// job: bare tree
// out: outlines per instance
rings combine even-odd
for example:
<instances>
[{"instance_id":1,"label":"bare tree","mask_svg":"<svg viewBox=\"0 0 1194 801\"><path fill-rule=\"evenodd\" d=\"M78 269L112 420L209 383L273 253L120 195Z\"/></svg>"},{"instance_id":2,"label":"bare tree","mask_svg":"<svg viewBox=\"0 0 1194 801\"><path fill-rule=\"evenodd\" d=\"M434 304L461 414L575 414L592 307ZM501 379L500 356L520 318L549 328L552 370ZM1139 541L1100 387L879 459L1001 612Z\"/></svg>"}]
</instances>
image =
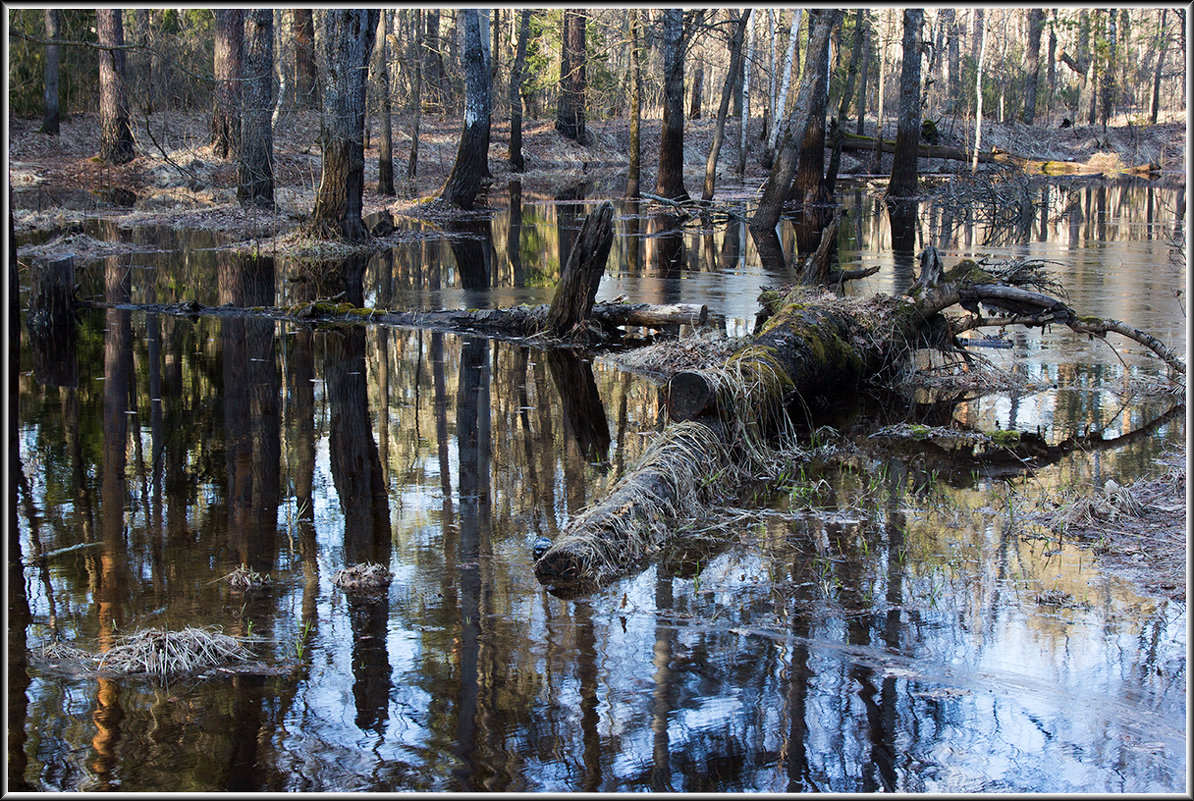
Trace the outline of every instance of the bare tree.
<instances>
[{"instance_id":1,"label":"bare tree","mask_svg":"<svg viewBox=\"0 0 1194 801\"><path fill-rule=\"evenodd\" d=\"M979 13L976 31L977 40L977 65L975 82L976 88L976 103L974 149L972 155L971 172L977 171L978 155L981 145L981 130L983 98L982 93L982 82L983 66L986 47L985 25L982 24L982 15Z\"/></svg>"},{"instance_id":2,"label":"bare tree","mask_svg":"<svg viewBox=\"0 0 1194 801\"><path fill-rule=\"evenodd\" d=\"M236 160L240 147L241 103L242 97L241 79L245 22L243 11L238 9L215 9L214 14L214 67L215 82L213 93L212 135L211 146L213 155L220 158Z\"/></svg>"},{"instance_id":3,"label":"bare tree","mask_svg":"<svg viewBox=\"0 0 1194 801\"><path fill-rule=\"evenodd\" d=\"M466 91L463 127L453 168L440 194L441 200L463 209L472 209L486 172L490 117L488 65L485 55L486 37L482 36L480 13L474 9L463 9L459 12L463 35L462 66L464 70Z\"/></svg>"},{"instance_id":4,"label":"bare tree","mask_svg":"<svg viewBox=\"0 0 1194 801\"><path fill-rule=\"evenodd\" d=\"M859 33L860 38L856 46L862 49L862 62L860 82L858 97L858 118L855 131L857 135L863 135L868 96L868 89L869 67L871 60L871 43L872 39L869 10L859 9L862 14Z\"/></svg>"},{"instance_id":5,"label":"bare tree","mask_svg":"<svg viewBox=\"0 0 1194 801\"><path fill-rule=\"evenodd\" d=\"M509 159L512 170L516 172L522 172L525 166L522 150L522 91L532 10L524 7L520 12L518 37L515 58L511 69L509 90L510 118L511 131L510 136Z\"/></svg>"},{"instance_id":6,"label":"bare tree","mask_svg":"<svg viewBox=\"0 0 1194 801\"><path fill-rule=\"evenodd\" d=\"M924 19L924 9L904 9L903 21L902 65L901 69L899 111L891 177L887 197L910 197L916 195L918 181L917 158L921 125L920 81L921 65L921 29Z\"/></svg>"},{"instance_id":7,"label":"bare tree","mask_svg":"<svg viewBox=\"0 0 1194 801\"><path fill-rule=\"evenodd\" d=\"M59 45L55 43L59 37L59 11L55 9L44 9L45 34L49 43L46 47L45 71L44 108L43 123L39 132L58 136L60 129L59 84L59 70L60 56Z\"/></svg>"},{"instance_id":8,"label":"bare tree","mask_svg":"<svg viewBox=\"0 0 1194 801\"><path fill-rule=\"evenodd\" d=\"M560 86L557 117L555 127L563 136L583 144L587 144L585 119L586 63L586 45L585 28L587 17L584 9L565 9L563 15L563 30L561 38L561 63Z\"/></svg>"},{"instance_id":9,"label":"bare tree","mask_svg":"<svg viewBox=\"0 0 1194 801\"><path fill-rule=\"evenodd\" d=\"M663 10L663 40L664 102L659 161L656 191L661 196L675 200L688 200L688 195L683 184L683 149L684 127L683 92L684 58L683 10L676 8Z\"/></svg>"},{"instance_id":10,"label":"bare tree","mask_svg":"<svg viewBox=\"0 0 1194 801\"><path fill-rule=\"evenodd\" d=\"M246 12L244 18L243 109L240 132L239 172L237 196L241 204L265 207L272 207L274 201L272 120L273 16L271 9L254 9Z\"/></svg>"},{"instance_id":11,"label":"bare tree","mask_svg":"<svg viewBox=\"0 0 1194 801\"><path fill-rule=\"evenodd\" d=\"M1150 119L1152 124L1158 124L1159 102L1162 72L1169 41L1169 36L1165 29L1166 16L1169 9L1162 7L1158 28L1156 50L1157 50L1152 87L1151 112Z\"/></svg>"},{"instance_id":12,"label":"bare tree","mask_svg":"<svg viewBox=\"0 0 1194 801\"><path fill-rule=\"evenodd\" d=\"M316 30L316 50L325 82L322 88L321 130L322 172L311 223L318 233L356 241L364 240L366 233L361 217L364 183L364 126L367 70L376 34L379 10L335 9L320 12Z\"/></svg>"},{"instance_id":13,"label":"bare tree","mask_svg":"<svg viewBox=\"0 0 1194 801\"><path fill-rule=\"evenodd\" d=\"M747 147L747 133L749 128L750 114L750 79L754 64L755 26L748 23L748 44L745 58L741 63L741 99L742 113L740 119L738 156L735 172L740 181L744 177Z\"/></svg>"},{"instance_id":14,"label":"bare tree","mask_svg":"<svg viewBox=\"0 0 1194 801\"><path fill-rule=\"evenodd\" d=\"M726 76L718 112L713 138L708 156L702 194L702 200L712 200L715 191L716 167L724 137L725 124L733 91L737 83L737 72L741 67L743 42L746 27L750 19L752 9L745 9L735 25L730 44L731 57L729 70Z\"/></svg>"},{"instance_id":15,"label":"bare tree","mask_svg":"<svg viewBox=\"0 0 1194 801\"><path fill-rule=\"evenodd\" d=\"M378 194L391 196L395 195L393 175L393 149L389 69L389 53L388 49L389 23L393 10L382 10L379 16L376 42L374 48L373 69L375 76L380 112L380 135L378 165Z\"/></svg>"},{"instance_id":16,"label":"bare tree","mask_svg":"<svg viewBox=\"0 0 1194 801\"><path fill-rule=\"evenodd\" d=\"M422 95L424 64L421 50L425 36L421 9L410 10L411 31L407 61L412 66L413 76L412 89L409 100L412 121L411 126L411 141L406 174L407 180L413 183L417 173L422 107Z\"/></svg>"},{"instance_id":17,"label":"bare tree","mask_svg":"<svg viewBox=\"0 0 1194 801\"><path fill-rule=\"evenodd\" d=\"M630 91L631 95L630 122L630 149L626 192L628 197L635 198L640 197L641 141L640 143L642 83L639 19L640 10L631 9L629 23L632 70Z\"/></svg>"},{"instance_id":18,"label":"bare tree","mask_svg":"<svg viewBox=\"0 0 1194 801\"><path fill-rule=\"evenodd\" d=\"M828 199L823 180L824 172L825 121L828 102L829 52L827 48L824 57L827 63L816 70L816 80L807 128L801 146L796 175L788 199L798 205L812 204L817 205L825 203ZM816 18L825 10L810 10L810 24L815 24Z\"/></svg>"},{"instance_id":19,"label":"bare tree","mask_svg":"<svg viewBox=\"0 0 1194 801\"><path fill-rule=\"evenodd\" d=\"M689 120L696 120L701 118L702 108L702 98L704 75L704 66L703 62L698 62L694 75L691 96L689 115Z\"/></svg>"},{"instance_id":20,"label":"bare tree","mask_svg":"<svg viewBox=\"0 0 1194 801\"><path fill-rule=\"evenodd\" d=\"M1025 123L1030 125L1034 123L1036 108L1037 93L1040 75L1040 47L1044 24L1044 10L1036 6L1028 11L1028 23L1029 27L1027 53L1028 62L1027 69L1024 106L1022 118Z\"/></svg>"},{"instance_id":21,"label":"bare tree","mask_svg":"<svg viewBox=\"0 0 1194 801\"><path fill-rule=\"evenodd\" d=\"M781 71L782 77L779 93L772 109L774 123L768 140L764 158L764 162L769 165L775 151L785 116L796 45L802 18L802 9L793 9L793 17L791 25L787 49Z\"/></svg>"},{"instance_id":22,"label":"bare tree","mask_svg":"<svg viewBox=\"0 0 1194 801\"><path fill-rule=\"evenodd\" d=\"M98 55L100 86L99 106L101 123L99 157L103 160L113 164L124 164L136 157L131 131L129 105L125 76L125 55L122 17L120 9L98 9L96 30L98 43L105 48L100 50Z\"/></svg>"}]
</instances>

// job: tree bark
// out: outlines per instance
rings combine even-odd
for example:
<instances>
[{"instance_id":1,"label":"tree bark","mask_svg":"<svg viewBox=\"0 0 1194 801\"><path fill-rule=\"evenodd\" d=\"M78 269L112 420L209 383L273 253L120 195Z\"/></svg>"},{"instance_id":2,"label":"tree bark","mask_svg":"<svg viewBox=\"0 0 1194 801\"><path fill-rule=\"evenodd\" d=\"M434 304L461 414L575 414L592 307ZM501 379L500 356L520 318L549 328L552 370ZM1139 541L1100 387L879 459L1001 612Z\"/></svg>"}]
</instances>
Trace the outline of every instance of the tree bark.
<instances>
[{"instance_id":1,"label":"tree bark","mask_svg":"<svg viewBox=\"0 0 1194 801\"><path fill-rule=\"evenodd\" d=\"M487 151L490 123L490 106L488 94L488 66L484 54L479 11L464 8L459 12L462 16L463 38L462 66L465 72L466 102L462 132L453 168L440 194L440 199L461 209L472 209L487 169Z\"/></svg>"},{"instance_id":2,"label":"tree bark","mask_svg":"<svg viewBox=\"0 0 1194 801\"><path fill-rule=\"evenodd\" d=\"M422 10L413 9L413 27L408 58L408 63L413 64L413 85L409 101L412 120L411 141L406 174L407 180L413 184L417 171L423 98L422 98L424 63L421 53L424 37L424 30L421 18Z\"/></svg>"},{"instance_id":3,"label":"tree bark","mask_svg":"<svg viewBox=\"0 0 1194 801\"><path fill-rule=\"evenodd\" d=\"M689 196L684 187L683 168L683 150L684 128L683 95L684 62L683 41L683 13L681 9L664 9L663 14L663 39L664 103L656 193L671 200L687 200Z\"/></svg>"},{"instance_id":4,"label":"tree bark","mask_svg":"<svg viewBox=\"0 0 1194 801\"><path fill-rule=\"evenodd\" d=\"M696 70L694 74L690 105L689 116L689 120L697 120L701 118L702 110L702 96L704 73L704 66L702 62L698 62Z\"/></svg>"},{"instance_id":5,"label":"tree bark","mask_svg":"<svg viewBox=\"0 0 1194 801\"><path fill-rule=\"evenodd\" d=\"M809 115L809 122L801 145L796 174L788 200L796 206L821 205L830 200L824 185L824 167L825 121L828 102L828 64L829 54L827 49L824 58L826 63L817 70L817 76L813 91L813 102ZM810 24L815 24L816 16L823 12L810 9Z\"/></svg>"},{"instance_id":6,"label":"tree bark","mask_svg":"<svg viewBox=\"0 0 1194 801\"><path fill-rule=\"evenodd\" d=\"M394 197L393 139L389 71L389 54L388 45L391 10L383 10L379 15L377 38L374 48L374 70L379 101L380 121L378 168L379 173L378 186L378 194Z\"/></svg>"},{"instance_id":7,"label":"tree bark","mask_svg":"<svg viewBox=\"0 0 1194 801\"><path fill-rule=\"evenodd\" d=\"M641 123L642 85L639 16L640 11L631 8L629 25L631 44L631 55L632 71L630 91L631 95L630 107L630 149L626 192L628 197L637 199L640 195L641 148Z\"/></svg>"},{"instance_id":8,"label":"tree bark","mask_svg":"<svg viewBox=\"0 0 1194 801\"><path fill-rule=\"evenodd\" d=\"M58 44L49 44L46 47L45 68L44 109L43 122L39 132L55 136L60 133L59 81L60 49ZM47 40L54 43L59 37L59 11L55 9L45 9L44 14L45 31Z\"/></svg>"},{"instance_id":9,"label":"tree bark","mask_svg":"<svg viewBox=\"0 0 1194 801\"><path fill-rule=\"evenodd\" d=\"M571 249L547 316L546 330L554 336L562 337L570 333L574 326L588 319L607 261L613 238L613 205L607 201L586 218Z\"/></svg>"},{"instance_id":10,"label":"tree bark","mask_svg":"<svg viewBox=\"0 0 1194 801\"><path fill-rule=\"evenodd\" d=\"M223 159L237 160L240 147L240 128L242 93L241 78L245 22L242 10L228 10L216 9L214 31L214 72L216 80L213 93L214 104L212 122L212 139L211 144L213 155Z\"/></svg>"},{"instance_id":11,"label":"tree bark","mask_svg":"<svg viewBox=\"0 0 1194 801\"><path fill-rule=\"evenodd\" d=\"M585 120L586 60L585 28L587 17L584 9L565 9L563 15L563 30L561 40L561 71L558 107L555 127L564 137L582 144L588 144Z\"/></svg>"},{"instance_id":12,"label":"tree bark","mask_svg":"<svg viewBox=\"0 0 1194 801\"><path fill-rule=\"evenodd\" d=\"M1112 112L1113 99L1116 86L1117 34L1116 9L1111 9L1107 12L1107 24L1108 56L1106 66L1102 73L1101 82L1101 122L1105 131Z\"/></svg>"},{"instance_id":13,"label":"tree bark","mask_svg":"<svg viewBox=\"0 0 1194 801\"><path fill-rule=\"evenodd\" d=\"M321 92L322 100L321 128L322 172L311 223L318 233L350 241L362 241L367 233L361 219L364 183L364 133L366 78L370 56L376 34L379 10L335 9L321 12L317 35L317 51L326 80Z\"/></svg>"},{"instance_id":14,"label":"tree bark","mask_svg":"<svg viewBox=\"0 0 1194 801\"><path fill-rule=\"evenodd\" d=\"M511 131L510 135L509 158L511 169L515 172L522 172L526 166L522 152L522 90L532 10L524 7L520 12L518 37L515 58L511 70L509 89L510 119Z\"/></svg>"},{"instance_id":15,"label":"tree bark","mask_svg":"<svg viewBox=\"0 0 1194 801\"><path fill-rule=\"evenodd\" d=\"M924 9L905 9L903 23L903 50L901 76L900 103L896 143L890 182L887 197L911 197L916 195L918 180L917 157L921 124L920 84L921 40L920 30L923 23Z\"/></svg>"},{"instance_id":16,"label":"tree bark","mask_svg":"<svg viewBox=\"0 0 1194 801\"><path fill-rule=\"evenodd\" d=\"M742 112L740 118L738 155L735 172L739 180L743 179L745 171L747 147L747 136L750 119L750 80L754 67L755 27L751 19L748 23L748 41L745 59L741 61L741 102Z\"/></svg>"},{"instance_id":17,"label":"tree bark","mask_svg":"<svg viewBox=\"0 0 1194 801\"><path fill-rule=\"evenodd\" d=\"M319 100L315 53L314 19L312 10L308 8L297 8L293 10L291 34L294 40L295 56L295 80L296 102L301 108L312 108L319 104Z\"/></svg>"},{"instance_id":18,"label":"tree bark","mask_svg":"<svg viewBox=\"0 0 1194 801\"><path fill-rule=\"evenodd\" d=\"M853 93L854 83L858 68L858 64L863 46L866 25L864 8L856 11L854 34L854 45L848 69L846 85L843 92L838 112L837 123L833 129L832 140L832 150L824 181L824 186L827 197L833 195L840 165L840 159L845 131L845 120Z\"/></svg>"},{"instance_id":19,"label":"tree bark","mask_svg":"<svg viewBox=\"0 0 1194 801\"><path fill-rule=\"evenodd\" d=\"M125 76L125 51L121 49L101 49L98 53L100 93L99 104L101 125L99 155L102 160L114 164L124 164L136 158L131 130L129 104ZM97 22L96 27L98 43L107 48L122 48L124 44L122 14L120 9L97 9L96 14Z\"/></svg>"},{"instance_id":20,"label":"tree bark","mask_svg":"<svg viewBox=\"0 0 1194 801\"><path fill-rule=\"evenodd\" d=\"M713 199L716 180L716 167L724 138L725 124L733 91L737 83L737 72L742 60L742 52L745 30L750 18L751 10L746 8L738 20L733 32L730 45L731 53L730 67L725 80L712 142L707 160L702 199L708 201Z\"/></svg>"},{"instance_id":21,"label":"tree bark","mask_svg":"<svg viewBox=\"0 0 1194 801\"><path fill-rule=\"evenodd\" d=\"M947 55L945 62L948 73L947 91L948 101L947 111L952 114L956 113L958 101L961 91L959 31L957 20L957 11L953 8L941 9L942 21L945 30Z\"/></svg>"},{"instance_id":22,"label":"tree bark","mask_svg":"<svg viewBox=\"0 0 1194 801\"><path fill-rule=\"evenodd\" d=\"M782 71L782 79L780 88L773 111L774 122L765 153L764 161L766 166L770 166L778 144L781 131L785 128L785 122L788 118L786 111L787 101L794 64L795 49L802 19L802 9L793 9L793 16Z\"/></svg>"},{"instance_id":23,"label":"tree bark","mask_svg":"<svg viewBox=\"0 0 1194 801\"><path fill-rule=\"evenodd\" d=\"M1036 111L1038 87L1040 75L1040 47L1044 24L1044 11L1040 8L1031 8L1028 13L1028 22L1029 30L1027 50L1028 63L1027 68L1024 106L1022 119L1025 124L1030 125L1034 123Z\"/></svg>"},{"instance_id":24,"label":"tree bark","mask_svg":"<svg viewBox=\"0 0 1194 801\"><path fill-rule=\"evenodd\" d=\"M1162 73L1169 38L1165 30L1165 22L1168 9L1163 7L1158 28L1157 52L1152 85L1151 112L1150 117L1151 124L1156 125L1158 121L1160 92Z\"/></svg>"},{"instance_id":25,"label":"tree bark","mask_svg":"<svg viewBox=\"0 0 1194 801\"><path fill-rule=\"evenodd\" d=\"M272 207L274 200L272 123L273 23L272 9L257 9L246 12L244 18L245 47L244 51L242 100L244 105L240 128L239 170L237 196L242 206Z\"/></svg>"},{"instance_id":26,"label":"tree bark","mask_svg":"<svg viewBox=\"0 0 1194 801\"><path fill-rule=\"evenodd\" d=\"M449 94L444 66L440 33L440 11L436 8L427 10L426 17L425 61L423 68L425 99L427 110L433 113L442 113L446 108Z\"/></svg>"},{"instance_id":27,"label":"tree bark","mask_svg":"<svg viewBox=\"0 0 1194 801\"><path fill-rule=\"evenodd\" d=\"M774 228L782 214L784 201L789 196L798 161L798 146L803 142L810 120L818 72L826 67L826 51L832 29L840 18L842 11L834 9L826 9L813 26L806 59L806 65L793 115L784 123L779 151L763 189L761 199L749 226L754 230L765 231Z\"/></svg>"},{"instance_id":28,"label":"tree bark","mask_svg":"<svg viewBox=\"0 0 1194 801\"><path fill-rule=\"evenodd\" d=\"M971 171L976 171L978 162L981 143L981 131L983 96L982 98L982 77L984 57L986 48L986 40L984 27L982 21L982 9L976 9L976 30L978 54L975 83L976 91L975 132Z\"/></svg>"},{"instance_id":29,"label":"tree bark","mask_svg":"<svg viewBox=\"0 0 1194 801\"><path fill-rule=\"evenodd\" d=\"M871 29L868 10L860 9L862 16L861 38L858 46L863 50L861 73L857 107L858 118L855 132L858 136L863 134L868 98L868 89L869 67L871 60Z\"/></svg>"}]
</instances>

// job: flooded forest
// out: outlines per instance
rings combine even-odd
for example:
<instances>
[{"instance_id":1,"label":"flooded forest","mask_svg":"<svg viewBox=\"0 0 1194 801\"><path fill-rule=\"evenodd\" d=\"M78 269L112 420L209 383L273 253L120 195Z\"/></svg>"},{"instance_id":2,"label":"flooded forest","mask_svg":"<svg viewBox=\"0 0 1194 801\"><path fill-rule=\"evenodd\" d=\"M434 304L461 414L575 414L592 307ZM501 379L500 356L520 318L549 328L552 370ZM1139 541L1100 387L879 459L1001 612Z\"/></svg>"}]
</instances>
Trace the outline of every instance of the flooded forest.
<instances>
[{"instance_id":1,"label":"flooded forest","mask_svg":"<svg viewBox=\"0 0 1194 801\"><path fill-rule=\"evenodd\" d=\"M7 792L807 792L1188 794L1187 427L1187 20L1184 6L1056 8L706 8L8 9Z\"/></svg>"}]
</instances>

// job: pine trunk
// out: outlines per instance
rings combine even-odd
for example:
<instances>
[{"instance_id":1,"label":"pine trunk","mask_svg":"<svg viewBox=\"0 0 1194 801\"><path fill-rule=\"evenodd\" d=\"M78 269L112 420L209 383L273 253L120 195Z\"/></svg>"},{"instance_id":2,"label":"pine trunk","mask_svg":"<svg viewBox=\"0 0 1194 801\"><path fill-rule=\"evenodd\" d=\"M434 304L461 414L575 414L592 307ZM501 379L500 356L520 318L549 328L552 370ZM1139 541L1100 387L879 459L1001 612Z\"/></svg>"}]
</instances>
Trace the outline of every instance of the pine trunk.
<instances>
[{"instance_id":1,"label":"pine trunk","mask_svg":"<svg viewBox=\"0 0 1194 801\"><path fill-rule=\"evenodd\" d=\"M440 194L442 200L461 209L471 209L480 190L487 166L487 149L489 126L488 71L481 38L480 13L472 9L459 10L463 29L464 47L462 55L462 66L465 72L466 100L463 128L453 168Z\"/></svg>"},{"instance_id":2,"label":"pine trunk","mask_svg":"<svg viewBox=\"0 0 1194 801\"><path fill-rule=\"evenodd\" d=\"M582 144L587 144L585 116L586 66L586 51L585 28L587 18L584 10L564 9L563 34L561 41L561 75L557 117L555 127L564 137Z\"/></svg>"},{"instance_id":3,"label":"pine trunk","mask_svg":"<svg viewBox=\"0 0 1194 801\"><path fill-rule=\"evenodd\" d=\"M39 132L57 136L60 130L59 79L60 49L58 44L48 44L46 47L44 105L43 123ZM45 9L44 16L46 39L52 42L59 38L59 11L55 9Z\"/></svg>"},{"instance_id":4,"label":"pine trunk","mask_svg":"<svg viewBox=\"0 0 1194 801\"><path fill-rule=\"evenodd\" d=\"M378 193L382 195L394 196L393 138L391 114L391 103L389 73L389 54L388 47L390 10L382 10L379 16L374 62L374 68L380 112L380 126L378 166Z\"/></svg>"},{"instance_id":5,"label":"pine trunk","mask_svg":"<svg viewBox=\"0 0 1194 801\"><path fill-rule=\"evenodd\" d=\"M664 83L664 103L656 193L661 196L673 200L688 200L688 194L684 188L683 163L684 116L683 101L684 54L683 49L683 13L681 9L665 9L663 13Z\"/></svg>"},{"instance_id":6,"label":"pine trunk","mask_svg":"<svg viewBox=\"0 0 1194 801\"><path fill-rule=\"evenodd\" d=\"M903 50L900 89L900 108L897 126L896 149L894 154L888 197L911 197L916 195L918 182L918 151L921 123L920 84L921 40L920 31L924 13L922 9L905 9L903 23Z\"/></svg>"},{"instance_id":7,"label":"pine trunk","mask_svg":"<svg viewBox=\"0 0 1194 801\"><path fill-rule=\"evenodd\" d=\"M364 135L366 80L369 61L376 33L379 10L334 9L322 12L317 37L321 63L326 71L326 83L323 88L321 123L322 169L312 220L315 230L323 234L360 242L367 235L361 219L364 183Z\"/></svg>"},{"instance_id":8,"label":"pine trunk","mask_svg":"<svg viewBox=\"0 0 1194 801\"><path fill-rule=\"evenodd\" d=\"M243 43L245 24L243 11L216 9L214 29L214 64L215 84L213 94L213 109L211 146L214 157L236 161L240 147L240 126L242 95L242 73Z\"/></svg>"},{"instance_id":9,"label":"pine trunk","mask_svg":"<svg viewBox=\"0 0 1194 801\"><path fill-rule=\"evenodd\" d=\"M99 158L112 164L124 164L136 158L131 131L129 103L125 78L125 55L123 50L104 49L98 52L100 87L99 107L101 124ZM98 44L109 47L120 47L124 45L122 14L120 9L98 9L96 29Z\"/></svg>"},{"instance_id":10,"label":"pine trunk","mask_svg":"<svg viewBox=\"0 0 1194 801\"><path fill-rule=\"evenodd\" d=\"M245 11L244 22L245 37L242 92L243 110L240 125L240 146L238 188L237 193L239 202L245 206L273 207L274 198L272 121L273 91L273 13L268 8Z\"/></svg>"}]
</instances>

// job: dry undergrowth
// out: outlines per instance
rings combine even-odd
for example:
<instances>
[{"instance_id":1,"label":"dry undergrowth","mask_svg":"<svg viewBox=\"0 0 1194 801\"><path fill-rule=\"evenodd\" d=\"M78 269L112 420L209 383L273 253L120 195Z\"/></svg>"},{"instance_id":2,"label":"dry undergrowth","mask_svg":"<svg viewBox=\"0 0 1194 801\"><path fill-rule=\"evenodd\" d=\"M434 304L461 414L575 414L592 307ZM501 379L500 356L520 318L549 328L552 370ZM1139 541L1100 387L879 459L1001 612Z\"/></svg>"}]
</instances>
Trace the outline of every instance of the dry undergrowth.
<instances>
[{"instance_id":1,"label":"dry undergrowth","mask_svg":"<svg viewBox=\"0 0 1194 801\"><path fill-rule=\"evenodd\" d=\"M253 655L244 644L245 640L223 633L216 627L189 627L178 631L150 628L117 637L111 647L97 655L59 640L52 640L42 647L40 655L52 668L98 675L147 676L157 679L166 679L199 674L213 669L230 670L250 666Z\"/></svg>"}]
</instances>

